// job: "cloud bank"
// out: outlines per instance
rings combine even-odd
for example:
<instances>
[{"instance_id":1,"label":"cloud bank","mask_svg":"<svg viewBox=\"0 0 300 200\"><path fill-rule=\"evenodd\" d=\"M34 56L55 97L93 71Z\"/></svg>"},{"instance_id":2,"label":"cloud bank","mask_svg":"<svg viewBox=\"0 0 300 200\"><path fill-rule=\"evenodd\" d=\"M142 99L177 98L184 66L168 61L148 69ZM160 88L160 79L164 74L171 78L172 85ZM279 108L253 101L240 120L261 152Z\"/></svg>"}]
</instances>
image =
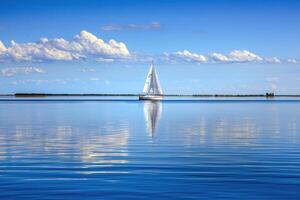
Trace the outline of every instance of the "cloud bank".
<instances>
[{"instance_id":1,"label":"cloud bank","mask_svg":"<svg viewBox=\"0 0 300 200\"><path fill-rule=\"evenodd\" d=\"M256 54L248 50L234 50L232 51L227 55L215 52L208 55L198 54L200 53L194 53L187 50L182 50L184 51L179 51L172 54L167 54L165 59L173 62L177 60L177 61L202 64L200 63L264 63L273 64L288 63L297 64L298 62L297 60L293 59L287 59L287 60L276 58L278 57L263 57Z\"/></svg>"},{"instance_id":2,"label":"cloud bank","mask_svg":"<svg viewBox=\"0 0 300 200\"><path fill-rule=\"evenodd\" d=\"M185 63L207 64L228 63L252 63L275 64L279 64L283 63L288 64L298 64L300 61L292 58L286 59L281 59L277 57L267 57L261 56L248 50L234 50L226 54L215 52L205 55L200 53L192 52L188 50L179 51L172 53L163 53L159 55L143 55L136 53L131 54L123 42L118 42L112 39L107 42L104 41L88 31L83 30L78 34L74 36L72 40L67 40L63 38L53 38L55 39L41 38L38 42L19 43L12 40L9 46L5 46L0 40L0 62L12 61L15 62L36 62L59 61L74 61L83 60L107 63L124 60L128 62L140 62L138 63L148 62L151 60L159 60L168 64ZM160 28L160 24L154 21L153 23L141 25L131 24L125 26L113 25L103 27L107 31L118 29L149 29Z\"/></svg>"},{"instance_id":3,"label":"cloud bank","mask_svg":"<svg viewBox=\"0 0 300 200\"><path fill-rule=\"evenodd\" d=\"M62 38L57 38L53 39L43 38L36 42L22 43L18 43L12 40L10 46L6 47L0 40L0 60L6 60L8 59L19 62L26 61L38 62L47 61L68 61L86 59L94 59L99 61L103 60L103 61L107 62L107 58L111 60L116 59L126 58L130 56L130 54L125 44L121 42L118 42L112 39L106 42L89 32L82 30L79 34L74 36L73 40L69 41Z\"/></svg>"}]
</instances>

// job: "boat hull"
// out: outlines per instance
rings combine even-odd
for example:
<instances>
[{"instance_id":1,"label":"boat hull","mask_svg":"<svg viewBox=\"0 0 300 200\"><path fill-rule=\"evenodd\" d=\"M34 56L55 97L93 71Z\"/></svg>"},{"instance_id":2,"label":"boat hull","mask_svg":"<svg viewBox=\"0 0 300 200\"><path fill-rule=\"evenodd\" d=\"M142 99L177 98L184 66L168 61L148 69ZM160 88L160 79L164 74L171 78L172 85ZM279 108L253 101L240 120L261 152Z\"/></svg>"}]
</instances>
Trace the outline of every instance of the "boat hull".
<instances>
[{"instance_id":1,"label":"boat hull","mask_svg":"<svg viewBox=\"0 0 300 200\"><path fill-rule=\"evenodd\" d=\"M139 100L146 100L155 101L159 101L163 99L163 97L161 96L139 96Z\"/></svg>"}]
</instances>

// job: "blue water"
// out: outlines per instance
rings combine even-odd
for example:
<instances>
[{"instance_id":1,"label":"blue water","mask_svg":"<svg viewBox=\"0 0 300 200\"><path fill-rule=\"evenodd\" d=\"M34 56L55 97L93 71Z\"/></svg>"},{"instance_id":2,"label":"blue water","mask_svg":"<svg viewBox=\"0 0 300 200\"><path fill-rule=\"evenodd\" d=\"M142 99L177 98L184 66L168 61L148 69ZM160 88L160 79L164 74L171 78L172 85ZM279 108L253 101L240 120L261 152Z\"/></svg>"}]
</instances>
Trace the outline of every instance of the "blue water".
<instances>
[{"instance_id":1,"label":"blue water","mask_svg":"<svg viewBox=\"0 0 300 200\"><path fill-rule=\"evenodd\" d=\"M300 101L172 101L157 103L126 100L110 101L61 101L0 101L0 199L73 199L210 199L214 198L227 199L300 199Z\"/></svg>"}]
</instances>

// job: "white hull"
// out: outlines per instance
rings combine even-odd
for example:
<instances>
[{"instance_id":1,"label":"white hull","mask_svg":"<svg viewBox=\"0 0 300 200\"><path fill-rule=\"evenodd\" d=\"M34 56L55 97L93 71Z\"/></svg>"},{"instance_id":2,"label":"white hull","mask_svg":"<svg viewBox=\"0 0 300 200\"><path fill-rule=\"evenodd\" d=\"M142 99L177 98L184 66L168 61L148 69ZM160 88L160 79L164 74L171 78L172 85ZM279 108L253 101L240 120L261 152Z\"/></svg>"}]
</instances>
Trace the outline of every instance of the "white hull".
<instances>
[{"instance_id":1,"label":"white hull","mask_svg":"<svg viewBox=\"0 0 300 200\"><path fill-rule=\"evenodd\" d=\"M146 96L139 96L139 100L144 100L159 101L163 99L163 97L161 96L157 96L151 95L153 96L149 95L144 95Z\"/></svg>"}]
</instances>

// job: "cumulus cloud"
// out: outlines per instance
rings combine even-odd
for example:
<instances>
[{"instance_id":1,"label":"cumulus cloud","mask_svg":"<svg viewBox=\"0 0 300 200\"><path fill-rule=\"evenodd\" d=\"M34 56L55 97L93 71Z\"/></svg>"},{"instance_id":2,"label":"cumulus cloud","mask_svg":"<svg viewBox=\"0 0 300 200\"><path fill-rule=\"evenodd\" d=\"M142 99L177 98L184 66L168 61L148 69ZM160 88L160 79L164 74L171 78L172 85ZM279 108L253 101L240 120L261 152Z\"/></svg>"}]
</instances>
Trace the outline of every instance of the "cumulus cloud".
<instances>
[{"instance_id":1,"label":"cumulus cloud","mask_svg":"<svg viewBox=\"0 0 300 200\"><path fill-rule=\"evenodd\" d=\"M164 54L165 59L163 60L170 61L170 59L173 63L177 63L175 61L179 59L179 60L188 62L201 63L259 63L274 64L278 64L282 63L282 60L276 57L263 57L256 54L250 51L246 50L234 50L230 52L230 53L226 55L219 53L215 52L211 54L207 55L200 54L198 53L194 53L187 50L183 50L185 51L179 51L172 54ZM297 63L297 61L293 59L289 59L287 63Z\"/></svg>"},{"instance_id":2,"label":"cumulus cloud","mask_svg":"<svg viewBox=\"0 0 300 200\"><path fill-rule=\"evenodd\" d=\"M187 50L183 50L185 51L180 51L175 53L176 56L185 60L189 62L206 63L212 63L216 62L221 63L229 63L227 62L236 63L257 62L262 62L263 58L249 51L245 50L235 50L231 52L227 55L224 55L220 53L213 53L210 55L206 56L201 54L195 53L193 53Z\"/></svg>"},{"instance_id":3,"label":"cumulus cloud","mask_svg":"<svg viewBox=\"0 0 300 200\"><path fill-rule=\"evenodd\" d=\"M183 59L189 62L195 62L199 63L210 62L216 62L225 63L229 62L234 63L256 62L260 62L264 60L259 56L249 51L245 50L235 50L229 53L229 55L225 55L218 53L212 53L211 55L207 56L201 55L203 54L192 53L187 50L183 50L185 51L180 51L175 53L178 57Z\"/></svg>"},{"instance_id":4,"label":"cumulus cloud","mask_svg":"<svg viewBox=\"0 0 300 200\"><path fill-rule=\"evenodd\" d=\"M213 60L217 62L228 62L229 60L230 59L226 56L219 53L212 53L211 57L212 59Z\"/></svg>"},{"instance_id":5,"label":"cumulus cloud","mask_svg":"<svg viewBox=\"0 0 300 200\"><path fill-rule=\"evenodd\" d=\"M245 50L235 50L231 52L230 52L228 57L231 62L261 62L263 59L259 56L249 51Z\"/></svg>"},{"instance_id":6,"label":"cumulus cloud","mask_svg":"<svg viewBox=\"0 0 300 200\"><path fill-rule=\"evenodd\" d=\"M175 55L176 55L180 58L181 58L186 61L191 62L200 62L200 63L208 61L207 60L207 58L203 55L195 53L191 53L190 51L186 50L182 51L180 51L175 53Z\"/></svg>"},{"instance_id":7,"label":"cumulus cloud","mask_svg":"<svg viewBox=\"0 0 300 200\"><path fill-rule=\"evenodd\" d=\"M6 76L13 76L19 74L27 74L38 73L42 73L46 72L42 69L37 67L7 67L9 68L4 68L0 70L1 74L1 75Z\"/></svg>"},{"instance_id":8,"label":"cumulus cloud","mask_svg":"<svg viewBox=\"0 0 300 200\"><path fill-rule=\"evenodd\" d=\"M36 42L20 43L12 40L10 44L5 46L1 40L0 43L0 62L8 61L25 62L63 61L86 60L92 60L98 62L105 62L105 63L123 60L127 60L131 62L149 62L154 59L162 62L174 64L181 62L196 63L258 63L277 64L282 63L297 64L299 61L295 59L280 59L277 57L264 57L252 52L248 50L234 50L226 54L215 52L207 55L187 50L179 51L172 53L166 53L155 55L140 54L137 52L131 54L123 42L119 42L113 39L106 41L87 31L83 30L78 34L74 36L70 41L63 38L53 38L55 39L42 38ZM147 29L158 29L162 26L157 22L151 22L153 23L145 24L111 25L104 27L105 31L126 29L130 30Z\"/></svg>"},{"instance_id":9,"label":"cumulus cloud","mask_svg":"<svg viewBox=\"0 0 300 200\"><path fill-rule=\"evenodd\" d=\"M74 55L70 52L60 50L50 45L45 41L47 39L43 39L35 43L29 43L21 44L14 41L11 42L11 46L9 47L7 51L9 55L13 60L18 61L34 61L53 60L66 60L64 61L72 60L76 58L75 53Z\"/></svg>"},{"instance_id":10,"label":"cumulus cloud","mask_svg":"<svg viewBox=\"0 0 300 200\"><path fill-rule=\"evenodd\" d=\"M89 54L98 55L106 55L110 56L119 57L129 56L130 54L125 44L121 42L119 42L119 43L112 39L107 43L105 43L102 39L98 38L94 35L86 31L81 31L80 34L75 36L75 43L78 43L83 49L83 51Z\"/></svg>"},{"instance_id":11,"label":"cumulus cloud","mask_svg":"<svg viewBox=\"0 0 300 200\"><path fill-rule=\"evenodd\" d=\"M111 24L102 26L101 29L101 30L106 31L117 31L126 30L130 31L143 30L156 30L161 29L161 24L158 22L150 22L152 23L142 24L133 24L133 23L125 25L115 24Z\"/></svg>"},{"instance_id":12,"label":"cumulus cloud","mask_svg":"<svg viewBox=\"0 0 300 200\"><path fill-rule=\"evenodd\" d=\"M0 56L6 55L9 59L20 62L21 61L54 61L56 60L67 61L85 59L94 59L100 57L104 59L121 58L126 58L130 56L130 54L125 44L121 42L118 42L112 39L106 42L89 32L83 30L70 41L68 41L62 38L57 38L53 39L43 38L36 42L24 43L18 43L14 41L11 41L11 45L9 47L5 47L3 43L0 40Z\"/></svg>"}]
</instances>

